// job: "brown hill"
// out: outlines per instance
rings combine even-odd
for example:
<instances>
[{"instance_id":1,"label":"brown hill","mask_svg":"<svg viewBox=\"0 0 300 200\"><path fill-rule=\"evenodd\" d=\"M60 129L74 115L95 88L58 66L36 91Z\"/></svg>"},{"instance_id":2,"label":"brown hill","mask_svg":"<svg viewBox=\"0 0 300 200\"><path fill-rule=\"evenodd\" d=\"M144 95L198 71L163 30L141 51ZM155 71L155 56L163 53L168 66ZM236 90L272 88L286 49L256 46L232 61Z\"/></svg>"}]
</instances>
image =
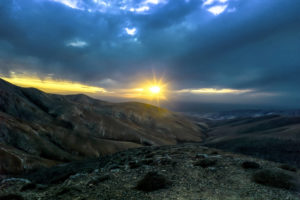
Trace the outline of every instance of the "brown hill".
<instances>
[{"instance_id":1,"label":"brown hill","mask_svg":"<svg viewBox=\"0 0 300 200\"><path fill-rule=\"evenodd\" d=\"M207 134L208 136L205 142L207 146L218 148L234 152L246 154L273 161L286 163L300 167L300 117L292 117L276 115L267 116L252 118L254 117L239 118L232 120L228 120L220 121L211 125Z\"/></svg>"},{"instance_id":2,"label":"brown hill","mask_svg":"<svg viewBox=\"0 0 300 200\"><path fill-rule=\"evenodd\" d=\"M45 93L33 88L22 88L13 85L0 79L0 173L17 173L42 166L51 166L59 163L95 157L102 155L111 154L125 149L150 145L167 145L190 141L197 142L202 141L203 135L199 127L181 115L151 105L133 102L129 103L111 103L93 99L84 95L71 95L65 96Z\"/></svg>"}]
</instances>

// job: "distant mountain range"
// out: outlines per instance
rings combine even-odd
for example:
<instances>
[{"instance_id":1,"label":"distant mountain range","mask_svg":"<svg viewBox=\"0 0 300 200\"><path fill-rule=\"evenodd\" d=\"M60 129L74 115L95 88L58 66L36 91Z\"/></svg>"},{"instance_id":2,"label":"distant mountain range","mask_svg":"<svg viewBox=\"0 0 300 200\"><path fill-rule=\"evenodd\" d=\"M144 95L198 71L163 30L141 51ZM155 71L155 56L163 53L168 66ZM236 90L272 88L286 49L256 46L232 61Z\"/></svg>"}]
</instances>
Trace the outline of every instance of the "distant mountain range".
<instances>
[{"instance_id":1,"label":"distant mountain range","mask_svg":"<svg viewBox=\"0 0 300 200\"><path fill-rule=\"evenodd\" d=\"M274 113L256 114L252 116L248 116L248 113L236 115L231 114L222 116L216 120L194 117L193 120L198 121L199 125L204 124L207 126L206 137L204 144L209 147L217 148L237 153L240 153L257 157L277 162L288 163L288 164L300 167L300 117L289 112L278 113ZM233 117L227 117L229 116L235 116Z\"/></svg>"},{"instance_id":2,"label":"distant mountain range","mask_svg":"<svg viewBox=\"0 0 300 200\"><path fill-rule=\"evenodd\" d=\"M184 116L151 105L133 102L127 103L111 103L93 99L84 95L69 95L65 96L61 95L48 94L33 88L24 88L18 87L0 79L0 173L20 173L26 170L37 168L43 166L50 166L66 162L91 158L114 153L126 149L151 145L168 145L186 142L201 142L204 137L202 129Z\"/></svg>"},{"instance_id":3,"label":"distant mountain range","mask_svg":"<svg viewBox=\"0 0 300 200\"><path fill-rule=\"evenodd\" d=\"M190 116L195 117L212 120L228 120L242 118L250 118L248 117L257 118L267 116L278 115L288 117L300 117L300 110L273 110L265 109L267 110L259 109L248 109L246 110L243 109L239 110L228 111L214 112L187 112L183 114Z\"/></svg>"}]
</instances>

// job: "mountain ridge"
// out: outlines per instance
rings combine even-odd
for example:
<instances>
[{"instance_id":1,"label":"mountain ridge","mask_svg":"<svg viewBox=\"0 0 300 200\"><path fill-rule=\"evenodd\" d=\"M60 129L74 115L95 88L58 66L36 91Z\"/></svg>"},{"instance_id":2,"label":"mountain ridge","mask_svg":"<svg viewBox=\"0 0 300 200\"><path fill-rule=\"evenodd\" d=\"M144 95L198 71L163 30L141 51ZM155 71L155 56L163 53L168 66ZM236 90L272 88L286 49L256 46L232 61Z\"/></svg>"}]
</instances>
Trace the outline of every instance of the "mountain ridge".
<instances>
[{"instance_id":1,"label":"mountain ridge","mask_svg":"<svg viewBox=\"0 0 300 200\"><path fill-rule=\"evenodd\" d=\"M19 173L24 170L35 168L38 166L51 166L60 163L90 158L113 153L130 148L152 145L168 145L183 142L197 142L202 141L203 136L201 128L183 116L173 112L147 104L133 102L123 103L111 103L91 98L85 95L63 95L49 94L33 88L22 88L11 84L5 81L0 79L0 148L3 156L1 156L0 173Z\"/></svg>"}]
</instances>

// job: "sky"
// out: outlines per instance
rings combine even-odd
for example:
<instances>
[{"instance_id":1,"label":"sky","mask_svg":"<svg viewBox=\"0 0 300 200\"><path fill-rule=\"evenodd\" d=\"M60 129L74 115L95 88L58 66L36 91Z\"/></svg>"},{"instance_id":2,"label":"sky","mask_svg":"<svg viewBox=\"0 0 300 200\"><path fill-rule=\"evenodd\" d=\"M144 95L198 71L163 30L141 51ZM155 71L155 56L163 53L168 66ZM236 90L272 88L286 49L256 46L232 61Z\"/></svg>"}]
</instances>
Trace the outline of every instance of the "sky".
<instances>
[{"instance_id":1,"label":"sky","mask_svg":"<svg viewBox=\"0 0 300 200\"><path fill-rule=\"evenodd\" d=\"M23 87L36 87L47 92L67 94L72 93L85 93L97 98L115 101L132 100L148 101L157 100L169 102L193 102L287 106L299 107L300 93L300 1L295 0L99 0L0 0L0 77ZM155 86L159 86L160 92L153 90Z\"/></svg>"}]
</instances>

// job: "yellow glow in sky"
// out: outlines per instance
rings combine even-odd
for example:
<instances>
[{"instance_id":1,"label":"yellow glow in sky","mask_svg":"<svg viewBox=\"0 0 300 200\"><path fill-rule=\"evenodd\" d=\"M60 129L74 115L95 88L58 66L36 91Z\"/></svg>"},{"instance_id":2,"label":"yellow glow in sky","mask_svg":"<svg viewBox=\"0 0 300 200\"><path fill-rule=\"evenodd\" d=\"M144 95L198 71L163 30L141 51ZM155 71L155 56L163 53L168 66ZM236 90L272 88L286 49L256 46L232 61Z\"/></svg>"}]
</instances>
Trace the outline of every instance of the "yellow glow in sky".
<instances>
[{"instance_id":1,"label":"yellow glow in sky","mask_svg":"<svg viewBox=\"0 0 300 200\"><path fill-rule=\"evenodd\" d=\"M104 88L87 85L81 83L64 80L56 80L50 77L42 78L37 77L39 76L31 76L28 74L23 74L19 73L11 72L10 77L4 77L0 75L0 79L1 78L13 84L18 86L25 87L36 88L48 93L65 94L79 94L77 93L89 94L93 96L98 96L100 93L102 97L105 96L120 98L127 98L153 100L157 101L166 99L166 84L161 80L157 81L154 77L152 81L147 81L133 84L139 87L135 88L115 88L108 91Z\"/></svg>"},{"instance_id":2,"label":"yellow glow in sky","mask_svg":"<svg viewBox=\"0 0 300 200\"><path fill-rule=\"evenodd\" d=\"M162 79L158 80L154 77L152 81L142 81L139 83L134 84L138 86L137 88L127 89L116 89L114 93L119 96L127 98L140 99L153 100L157 102L161 100L166 100L167 87L166 89L167 84L163 82L163 80Z\"/></svg>"},{"instance_id":3,"label":"yellow glow in sky","mask_svg":"<svg viewBox=\"0 0 300 200\"><path fill-rule=\"evenodd\" d=\"M144 84L142 84L142 89L140 93L140 97L151 100L162 100L166 99L166 88L167 84L162 81L162 79L158 81L154 78L152 81L148 81Z\"/></svg>"},{"instance_id":4,"label":"yellow glow in sky","mask_svg":"<svg viewBox=\"0 0 300 200\"><path fill-rule=\"evenodd\" d=\"M122 97L129 98L134 98L151 100L166 99L165 92L160 86L149 86L145 85L143 88L127 89L121 89L117 90L114 93Z\"/></svg>"},{"instance_id":5,"label":"yellow glow in sky","mask_svg":"<svg viewBox=\"0 0 300 200\"><path fill-rule=\"evenodd\" d=\"M49 77L42 79L32 76L18 75L13 73L10 77L0 77L3 79L9 82L18 86L25 87L31 87L39 89L45 92L52 93L65 94L86 93L94 94L97 93L105 93L106 91L104 88L86 85L80 83L62 80L55 80Z\"/></svg>"},{"instance_id":6,"label":"yellow glow in sky","mask_svg":"<svg viewBox=\"0 0 300 200\"><path fill-rule=\"evenodd\" d=\"M229 89L223 89L207 88L202 88L198 89L185 89L177 91L177 93L185 93L202 94L238 94L250 92L253 90L245 90Z\"/></svg>"}]
</instances>

